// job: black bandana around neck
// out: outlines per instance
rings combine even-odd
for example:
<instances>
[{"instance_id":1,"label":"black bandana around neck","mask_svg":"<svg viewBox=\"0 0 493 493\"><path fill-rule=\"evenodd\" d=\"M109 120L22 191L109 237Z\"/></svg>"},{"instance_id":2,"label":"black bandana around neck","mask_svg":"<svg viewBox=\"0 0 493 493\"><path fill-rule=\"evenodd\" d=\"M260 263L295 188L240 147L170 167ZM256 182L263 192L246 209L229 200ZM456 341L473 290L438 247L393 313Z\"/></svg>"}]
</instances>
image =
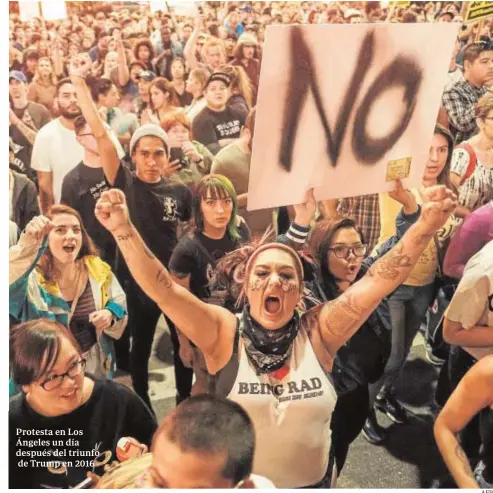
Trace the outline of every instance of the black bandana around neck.
<instances>
[{"instance_id":1,"label":"black bandana around neck","mask_svg":"<svg viewBox=\"0 0 493 493\"><path fill-rule=\"evenodd\" d=\"M242 334L244 341L247 355L255 367L258 373L263 374L269 373L277 370L283 366L287 360L290 354L293 342L298 333L299 327L299 314L295 311L294 315L290 322L282 328L275 330L269 330L265 329L252 319L249 312L250 308L249 305L245 305L242 316L243 320L243 327Z\"/></svg>"}]
</instances>

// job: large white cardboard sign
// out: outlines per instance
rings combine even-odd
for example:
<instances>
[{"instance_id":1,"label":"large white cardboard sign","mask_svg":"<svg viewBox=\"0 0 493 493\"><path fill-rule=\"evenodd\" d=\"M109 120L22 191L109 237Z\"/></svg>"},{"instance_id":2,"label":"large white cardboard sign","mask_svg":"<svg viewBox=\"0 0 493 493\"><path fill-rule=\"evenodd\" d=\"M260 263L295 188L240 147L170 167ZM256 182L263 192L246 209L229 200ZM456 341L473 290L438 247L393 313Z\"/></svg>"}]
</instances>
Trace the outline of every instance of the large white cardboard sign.
<instances>
[{"instance_id":1,"label":"large white cardboard sign","mask_svg":"<svg viewBox=\"0 0 493 493\"><path fill-rule=\"evenodd\" d=\"M41 17L40 16L39 2L35 1L19 1L19 6L20 20L23 22L28 22L32 20L37 17Z\"/></svg>"},{"instance_id":2,"label":"large white cardboard sign","mask_svg":"<svg viewBox=\"0 0 493 493\"><path fill-rule=\"evenodd\" d=\"M391 190L394 186L390 178L406 168L410 169L403 185L410 188L420 184L425 166L456 37L459 27L456 23L434 24L380 24L273 26L267 28L261 71L248 195L248 210L302 203L307 188L314 187L317 200L355 196Z\"/></svg>"},{"instance_id":3,"label":"large white cardboard sign","mask_svg":"<svg viewBox=\"0 0 493 493\"><path fill-rule=\"evenodd\" d=\"M60 20L64 20L68 18L67 10L67 6L65 1L57 0L46 0L41 2L41 6L44 19L50 21Z\"/></svg>"}]
</instances>

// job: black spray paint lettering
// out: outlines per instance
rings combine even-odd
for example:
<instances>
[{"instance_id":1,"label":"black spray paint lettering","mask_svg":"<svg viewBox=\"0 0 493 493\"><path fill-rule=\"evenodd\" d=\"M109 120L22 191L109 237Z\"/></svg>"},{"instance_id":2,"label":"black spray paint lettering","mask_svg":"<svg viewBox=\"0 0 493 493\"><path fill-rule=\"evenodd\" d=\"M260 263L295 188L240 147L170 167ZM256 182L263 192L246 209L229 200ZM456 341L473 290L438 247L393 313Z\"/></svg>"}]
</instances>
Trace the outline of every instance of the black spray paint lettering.
<instances>
[{"instance_id":1,"label":"black spray paint lettering","mask_svg":"<svg viewBox=\"0 0 493 493\"><path fill-rule=\"evenodd\" d=\"M284 293L295 293L299 288L298 284L292 280L283 279L282 277L278 277L279 282ZM250 291L261 291L265 289L269 283L269 278L265 279L256 279L252 281L249 281L248 286Z\"/></svg>"},{"instance_id":2,"label":"black spray paint lettering","mask_svg":"<svg viewBox=\"0 0 493 493\"><path fill-rule=\"evenodd\" d=\"M356 113L352 139L352 148L355 156L364 164L374 164L388 152L404 133L409 124L415 109L417 95L420 89L423 78L422 69L417 61L410 56L398 55L378 76L369 89ZM295 138L299 123L301 110L311 88L317 112L320 117L327 142L327 151L333 166L337 165L349 120L360 89L361 82L365 77L373 61L375 50L375 31L366 34L361 47L353 74L336 121L335 131L332 131L324 110L320 89L315 76L315 67L312 54L300 28L296 27L291 30L291 50L292 56L290 86L284 116L281 141L280 158L281 166L288 172L292 170ZM407 109L401 120L388 135L379 139L370 138L366 130L367 119L374 103L383 92L402 85L405 89L404 103Z\"/></svg>"}]
</instances>

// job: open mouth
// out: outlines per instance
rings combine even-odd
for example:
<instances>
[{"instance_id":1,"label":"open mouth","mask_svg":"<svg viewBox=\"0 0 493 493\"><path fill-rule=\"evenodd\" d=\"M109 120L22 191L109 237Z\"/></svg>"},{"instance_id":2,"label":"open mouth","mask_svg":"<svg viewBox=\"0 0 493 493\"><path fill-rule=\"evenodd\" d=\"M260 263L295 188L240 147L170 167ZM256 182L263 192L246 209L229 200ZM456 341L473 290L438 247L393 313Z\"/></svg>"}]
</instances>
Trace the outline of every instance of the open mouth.
<instances>
[{"instance_id":1,"label":"open mouth","mask_svg":"<svg viewBox=\"0 0 493 493\"><path fill-rule=\"evenodd\" d=\"M265 300L264 305L265 311L270 315L275 315L279 313L281 309L281 301L279 297L273 296L268 296Z\"/></svg>"},{"instance_id":2,"label":"open mouth","mask_svg":"<svg viewBox=\"0 0 493 493\"><path fill-rule=\"evenodd\" d=\"M359 267L356 265L349 265L347 268L348 271L350 275L354 275L358 273Z\"/></svg>"},{"instance_id":3,"label":"open mouth","mask_svg":"<svg viewBox=\"0 0 493 493\"><path fill-rule=\"evenodd\" d=\"M65 252L69 254L73 254L75 250L75 245L67 245L63 247L64 252Z\"/></svg>"},{"instance_id":4,"label":"open mouth","mask_svg":"<svg viewBox=\"0 0 493 493\"><path fill-rule=\"evenodd\" d=\"M67 399L71 399L71 398L75 397L76 393L78 389L76 388L71 391L61 395L61 397Z\"/></svg>"}]
</instances>

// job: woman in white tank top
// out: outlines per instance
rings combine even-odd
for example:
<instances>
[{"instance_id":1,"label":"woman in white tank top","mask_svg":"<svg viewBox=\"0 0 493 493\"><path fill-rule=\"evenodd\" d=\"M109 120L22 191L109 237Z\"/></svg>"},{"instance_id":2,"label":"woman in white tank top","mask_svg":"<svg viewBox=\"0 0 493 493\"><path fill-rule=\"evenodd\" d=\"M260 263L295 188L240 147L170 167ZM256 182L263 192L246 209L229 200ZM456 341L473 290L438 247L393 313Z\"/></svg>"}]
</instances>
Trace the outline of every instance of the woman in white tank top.
<instances>
[{"instance_id":1,"label":"woman in white tank top","mask_svg":"<svg viewBox=\"0 0 493 493\"><path fill-rule=\"evenodd\" d=\"M437 229L443 225L456 206L456 197L444 187L432 187L429 191L421 216L392 250L376 262L362 279L355 283L338 298L301 315L297 310L303 295L303 267L296 250L278 243L265 244L259 248L243 247L225 259L223 266L241 289L240 295L245 299L245 308L240 319L222 307L206 304L173 281L169 273L148 249L129 220L124 194L116 189L103 193L96 207L96 217L113 234L134 278L143 290L203 353L209 373L218 377L220 387L223 373L233 374L232 385L222 387L229 397L240 403L250 415L256 429L257 449L253 472L267 477L278 487L292 488L316 485L326 478L330 445L330 421L336 398L329 376L336 351L355 333L383 298L396 289L405 279ZM300 246L304 243L316 208L316 203L312 191L305 203L295 207L296 218L288 237Z\"/></svg>"}]
</instances>

